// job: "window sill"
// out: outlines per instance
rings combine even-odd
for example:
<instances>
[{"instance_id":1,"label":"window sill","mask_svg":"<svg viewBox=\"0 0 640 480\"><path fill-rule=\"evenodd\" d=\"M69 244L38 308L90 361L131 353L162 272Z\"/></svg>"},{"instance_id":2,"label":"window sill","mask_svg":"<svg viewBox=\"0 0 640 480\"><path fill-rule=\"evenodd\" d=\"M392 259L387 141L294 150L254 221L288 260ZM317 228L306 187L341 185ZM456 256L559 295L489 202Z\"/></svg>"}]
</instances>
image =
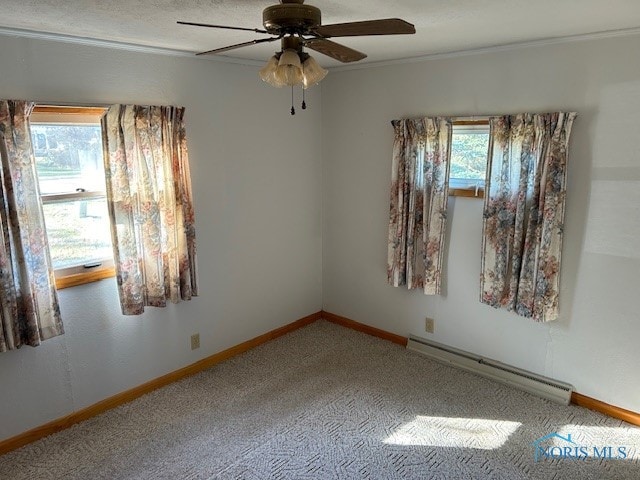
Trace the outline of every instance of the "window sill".
<instances>
[{"instance_id":1,"label":"window sill","mask_svg":"<svg viewBox=\"0 0 640 480\"><path fill-rule=\"evenodd\" d=\"M476 191L476 188L449 188L449 196L454 196L475 198L482 199L484 198L484 189L479 187Z\"/></svg>"},{"instance_id":2,"label":"window sill","mask_svg":"<svg viewBox=\"0 0 640 480\"><path fill-rule=\"evenodd\" d=\"M55 281L57 290L76 286L97 281L108 278L116 277L115 266L85 273L81 273L57 277Z\"/></svg>"}]
</instances>

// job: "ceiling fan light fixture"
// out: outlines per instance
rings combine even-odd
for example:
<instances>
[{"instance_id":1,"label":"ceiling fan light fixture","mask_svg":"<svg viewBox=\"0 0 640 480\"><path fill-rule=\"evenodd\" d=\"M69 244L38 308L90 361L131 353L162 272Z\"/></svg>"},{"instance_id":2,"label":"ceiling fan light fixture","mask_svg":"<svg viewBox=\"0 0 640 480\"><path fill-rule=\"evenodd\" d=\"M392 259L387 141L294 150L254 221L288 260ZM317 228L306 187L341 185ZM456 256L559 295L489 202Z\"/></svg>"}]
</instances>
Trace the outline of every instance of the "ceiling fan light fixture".
<instances>
[{"instance_id":1,"label":"ceiling fan light fixture","mask_svg":"<svg viewBox=\"0 0 640 480\"><path fill-rule=\"evenodd\" d=\"M259 75L262 80L271 85L279 88L285 86L286 84L279 81L276 77L276 73L278 68L279 60L278 56L274 55L268 61L264 67L259 71Z\"/></svg>"},{"instance_id":2,"label":"ceiling fan light fixture","mask_svg":"<svg viewBox=\"0 0 640 480\"><path fill-rule=\"evenodd\" d=\"M279 85L285 86L293 86L300 85L303 79L302 74L302 70L294 66L289 65L287 66L279 66L274 76L276 81Z\"/></svg>"},{"instance_id":3,"label":"ceiling fan light fixture","mask_svg":"<svg viewBox=\"0 0 640 480\"><path fill-rule=\"evenodd\" d=\"M283 51L280 57L278 67L287 66L292 66L301 69L302 67L301 61L298 53L296 50L288 48Z\"/></svg>"},{"instance_id":4,"label":"ceiling fan light fixture","mask_svg":"<svg viewBox=\"0 0 640 480\"><path fill-rule=\"evenodd\" d=\"M303 87L306 89L312 86L317 84L325 78L328 72L328 71L322 68L319 64L312 56L308 56L308 57L303 63Z\"/></svg>"},{"instance_id":5,"label":"ceiling fan light fixture","mask_svg":"<svg viewBox=\"0 0 640 480\"><path fill-rule=\"evenodd\" d=\"M293 49L285 49L282 53L279 60L278 66L274 75L276 80L283 85L293 86L301 84L303 81L303 74L301 61L297 51Z\"/></svg>"}]
</instances>

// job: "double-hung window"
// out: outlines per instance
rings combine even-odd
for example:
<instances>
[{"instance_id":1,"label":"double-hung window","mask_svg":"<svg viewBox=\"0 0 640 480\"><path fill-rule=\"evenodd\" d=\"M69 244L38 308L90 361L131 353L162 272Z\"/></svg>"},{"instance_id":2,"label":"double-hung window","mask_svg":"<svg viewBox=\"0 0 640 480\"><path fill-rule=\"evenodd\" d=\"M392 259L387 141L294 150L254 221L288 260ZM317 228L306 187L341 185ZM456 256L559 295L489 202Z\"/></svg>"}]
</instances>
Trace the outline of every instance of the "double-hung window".
<instances>
[{"instance_id":1,"label":"double-hung window","mask_svg":"<svg viewBox=\"0 0 640 480\"><path fill-rule=\"evenodd\" d=\"M100 119L104 109L36 106L30 118L32 141L51 257L58 289L110 277L114 275L112 242L106 200Z\"/></svg>"},{"instance_id":2,"label":"double-hung window","mask_svg":"<svg viewBox=\"0 0 640 480\"><path fill-rule=\"evenodd\" d=\"M488 121L454 121L453 125L451 149L451 159L449 180L450 194L460 196L483 196L488 153L489 135L489 128Z\"/></svg>"}]
</instances>

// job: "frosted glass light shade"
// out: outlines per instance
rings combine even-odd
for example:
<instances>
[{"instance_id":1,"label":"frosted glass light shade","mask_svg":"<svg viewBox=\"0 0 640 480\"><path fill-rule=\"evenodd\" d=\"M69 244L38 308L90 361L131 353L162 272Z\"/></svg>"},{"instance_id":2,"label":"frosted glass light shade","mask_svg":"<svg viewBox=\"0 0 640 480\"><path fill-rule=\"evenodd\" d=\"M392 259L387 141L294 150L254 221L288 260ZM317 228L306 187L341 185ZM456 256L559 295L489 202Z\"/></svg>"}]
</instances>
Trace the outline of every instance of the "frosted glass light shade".
<instances>
[{"instance_id":1,"label":"frosted glass light shade","mask_svg":"<svg viewBox=\"0 0 640 480\"><path fill-rule=\"evenodd\" d=\"M292 49L287 49L282 52L280 57L278 67L289 66L293 66L301 69L301 62L298 54L296 50Z\"/></svg>"},{"instance_id":2,"label":"frosted glass light shade","mask_svg":"<svg viewBox=\"0 0 640 480\"><path fill-rule=\"evenodd\" d=\"M303 64L303 85L305 89L318 83L324 79L327 74L327 70L323 69L313 57L309 56Z\"/></svg>"},{"instance_id":3,"label":"frosted glass light shade","mask_svg":"<svg viewBox=\"0 0 640 480\"><path fill-rule=\"evenodd\" d=\"M262 80L266 82L275 87L282 87L286 84L281 82L276 78L276 73L279 63L278 59L274 54L269 60L265 66L259 71L259 75Z\"/></svg>"},{"instance_id":4,"label":"frosted glass light shade","mask_svg":"<svg viewBox=\"0 0 640 480\"><path fill-rule=\"evenodd\" d=\"M292 49L285 49L281 55L276 71L274 75L277 81L285 85L292 86L298 85L302 83L303 79L301 62L297 51Z\"/></svg>"},{"instance_id":5,"label":"frosted glass light shade","mask_svg":"<svg viewBox=\"0 0 640 480\"><path fill-rule=\"evenodd\" d=\"M324 79L328 72L320 66L314 58L306 54L302 54L293 49L286 49L282 52L278 53L270 58L266 64L259 72L260 78L274 87L293 86L301 85L306 89L318 83ZM306 58L304 62L301 62L301 57Z\"/></svg>"}]
</instances>

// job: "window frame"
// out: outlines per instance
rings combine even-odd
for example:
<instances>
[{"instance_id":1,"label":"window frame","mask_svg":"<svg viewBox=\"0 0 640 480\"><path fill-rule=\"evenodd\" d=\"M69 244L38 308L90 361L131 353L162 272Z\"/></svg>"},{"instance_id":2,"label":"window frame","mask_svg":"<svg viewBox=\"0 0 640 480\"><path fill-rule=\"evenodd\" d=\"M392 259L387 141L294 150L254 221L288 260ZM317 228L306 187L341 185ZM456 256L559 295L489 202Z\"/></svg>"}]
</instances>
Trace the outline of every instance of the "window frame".
<instances>
[{"instance_id":1,"label":"window frame","mask_svg":"<svg viewBox=\"0 0 640 480\"><path fill-rule=\"evenodd\" d=\"M449 188L449 196L455 196L471 198L484 199L485 184L482 185L475 185L464 187L460 186ZM485 118L481 119L468 119L452 120L452 135L453 137L455 127L469 127L469 129L479 129L479 127L487 127L487 131L489 128L489 118ZM489 161L487 151L487 162ZM449 182L452 180L449 177Z\"/></svg>"},{"instance_id":2,"label":"window frame","mask_svg":"<svg viewBox=\"0 0 640 480\"><path fill-rule=\"evenodd\" d=\"M36 105L31 113L30 120L31 125L46 124L62 124L66 125L99 124L100 120L106 109L101 107L92 107ZM54 270L56 289L62 289L85 284L116 276L114 259L106 259L96 260L95 265L91 263L58 269ZM59 194L39 194L42 205L48 204L100 198L106 198L106 188L105 191L99 190L71 192Z\"/></svg>"}]
</instances>

